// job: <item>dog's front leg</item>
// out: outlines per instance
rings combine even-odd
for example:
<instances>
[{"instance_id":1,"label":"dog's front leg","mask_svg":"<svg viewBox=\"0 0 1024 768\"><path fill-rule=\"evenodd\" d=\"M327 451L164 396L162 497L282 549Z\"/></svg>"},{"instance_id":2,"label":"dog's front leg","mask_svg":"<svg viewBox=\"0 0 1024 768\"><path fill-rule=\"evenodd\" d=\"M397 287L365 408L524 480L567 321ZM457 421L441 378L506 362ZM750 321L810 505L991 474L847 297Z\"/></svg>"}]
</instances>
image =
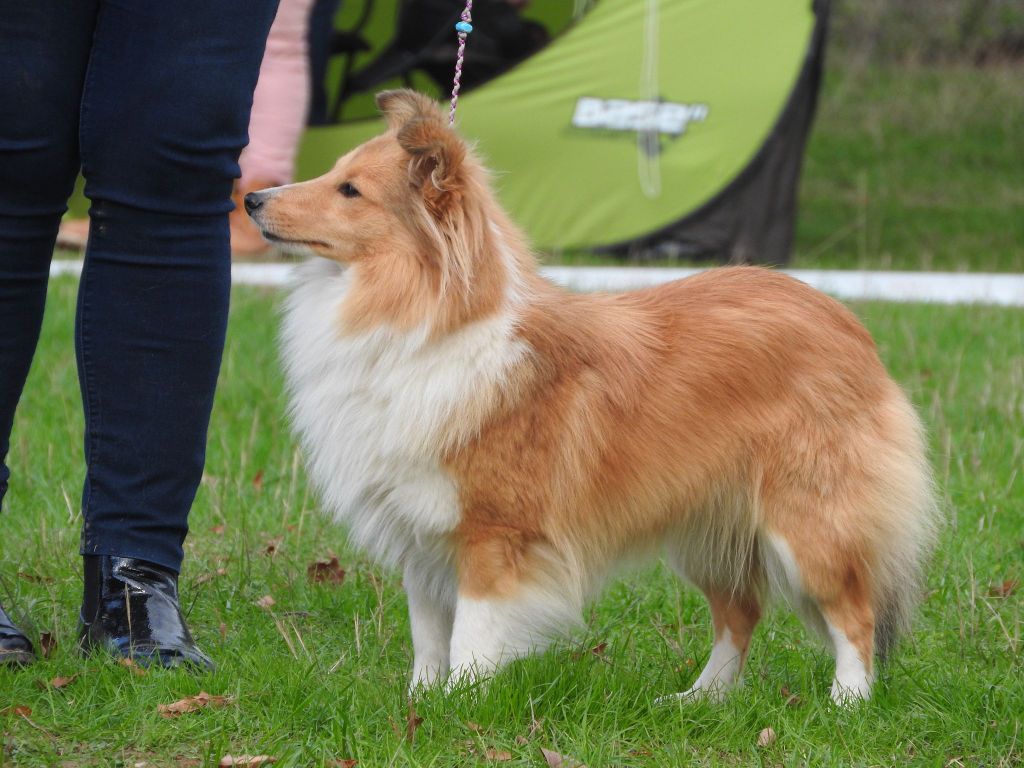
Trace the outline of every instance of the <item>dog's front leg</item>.
<instances>
[{"instance_id":1,"label":"dog's front leg","mask_svg":"<svg viewBox=\"0 0 1024 768\"><path fill-rule=\"evenodd\" d=\"M507 598L479 598L460 595L456 603L454 626L451 643L451 673L448 683L449 689L463 683L471 683L488 676L505 662L528 651L529 647L522 647L526 628L521 613L524 607L518 600Z\"/></svg>"},{"instance_id":2,"label":"dog's front leg","mask_svg":"<svg viewBox=\"0 0 1024 768\"><path fill-rule=\"evenodd\" d=\"M449 651L452 634L454 607L453 603L454 581L426 572L414 566L406 566L403 581L407 594L414 654L413 672L409 690L422 686L428 686L445 679L449 671Z\"/></svg>"}]
</instances>

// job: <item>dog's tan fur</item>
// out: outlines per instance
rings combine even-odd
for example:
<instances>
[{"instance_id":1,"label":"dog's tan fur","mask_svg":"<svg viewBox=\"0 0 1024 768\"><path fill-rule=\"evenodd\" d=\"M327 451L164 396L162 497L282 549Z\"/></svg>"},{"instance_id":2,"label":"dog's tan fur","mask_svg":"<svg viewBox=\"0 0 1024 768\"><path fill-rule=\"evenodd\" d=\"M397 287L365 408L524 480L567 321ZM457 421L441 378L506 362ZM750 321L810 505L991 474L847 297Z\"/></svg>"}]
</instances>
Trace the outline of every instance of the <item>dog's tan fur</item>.
<instances>
[{"instance_id":1,"label":"dog's tan fur","mask_svg":"<svg viewBox=\"0 0 1024 768\"><path fill-rule=\"evenodd\" d=\"M743 658L769 592L783 592L812 625L853 645L870 679L875 649L885 650L907 622L936 520L920 422L900 388L888 377L867 331L843 305L787 276L757 268L723 268L659 287L621 294L569 294L542 279L522 238L495 201L482 166L429 99L404 90L378 97L390 130L348 154L324 177L272 193L259 219L265 231L348 267L352 280L334 322L339 339L386 327L402 333L427 328L430 339L441 340L503 312L514 316L512 341L526 351L500 380L477 390L452 412L436 446L440 463L457 490L459 522L446 534L460 599L512 603L528 592L563 592L572 607L596 592L613 564L663 548L674 567L705 592L711 604L716 640L729 643ZM345 198L337 189L347 181L361 194Z\"/></svg>"}]
</instances>

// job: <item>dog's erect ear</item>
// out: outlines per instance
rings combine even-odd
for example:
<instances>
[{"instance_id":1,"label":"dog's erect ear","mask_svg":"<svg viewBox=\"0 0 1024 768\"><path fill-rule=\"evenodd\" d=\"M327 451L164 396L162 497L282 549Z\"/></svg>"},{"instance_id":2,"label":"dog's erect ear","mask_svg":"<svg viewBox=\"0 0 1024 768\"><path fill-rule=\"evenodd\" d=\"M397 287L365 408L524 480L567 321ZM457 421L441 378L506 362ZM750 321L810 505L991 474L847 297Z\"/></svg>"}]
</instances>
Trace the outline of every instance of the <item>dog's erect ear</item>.
<instances>
[{"instance_id":1,"label":"dog's erect ear","mask_svg":"<svg viewBox=\"0 0 1024 768\"><path fill-rule=\"evenodd\" d=\"M420 190L427 205L436 214L442 214L462 199L464 182L463 166L466 158L466 146L456 132L438 120L416 118L404 124L398 131L397 139L401 147L413 157L410 166L410 182Z\"/></svg>"},{"instance_id":2,"label":"dog's erect ear","mask_svg":"<svg viewBox=\"0 0 1024 768\"><path fill-rule=\"evenodd\" d=\"M442 116L438 104L427 96L409 89L398 89L380 92L376 96L376 104L388 123L388 127L393 130L398 130L407 123L415 119L435 120L442 125Z\"/></svg>"}]
</instances>

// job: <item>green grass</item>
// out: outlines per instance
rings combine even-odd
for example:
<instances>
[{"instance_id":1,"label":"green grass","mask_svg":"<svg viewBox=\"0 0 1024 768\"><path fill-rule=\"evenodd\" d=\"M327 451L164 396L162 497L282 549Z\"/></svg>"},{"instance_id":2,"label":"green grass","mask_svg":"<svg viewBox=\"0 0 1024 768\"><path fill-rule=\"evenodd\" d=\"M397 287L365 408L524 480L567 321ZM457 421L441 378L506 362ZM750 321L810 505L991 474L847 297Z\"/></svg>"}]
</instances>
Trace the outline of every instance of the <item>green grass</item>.
<instances>
[{"instance_id":1,"label":"green grass","mask_svg":"<svg viewBox=\"0 0 1024 768\"><path fill-rule=\"evenodd\" d=\"M976 68L963 65L924 67L859 67L851 57L829 62L817 119L810 139L802 178L794 266L802 267L1024 271L1024 90L1020 86L1024 67Z\"/></svg>"},{"instance_id":2,"label":"green grass","mask_svg":"<svg viewBox=\"0 0 1024 768\"><path fill-rule=\"evenodd\" d=\"M513 664L477 695L428 693L414 703L422 722L410 744L405 737L408 706L404 691L412 659L400 580L346 547L344 534L319 516L287 427L274 348L278 294L238 289L210 441L208 469L193 515L182 593L199 641L221 664L217 673L195 678L180 672L153 671L142 677L102 659L81 660L73 647L79 591L77 498L82 475L81 420L72 347L73 283L62 279L53 285L42 342L17 422L11 459L14 483L4 515L0 595L32 632L50 631L58 643L51 657L23 671L0 671L0 709L27 705L31 715L0 714L3 765L213 765L225 753L271 754L283 765L329 765L332 759L357 758L362 766L459 766L483 764L486 749L508 750L515 765L543 765L540 747L575 756L589 766L768 765L1018 765L1024 760L1024 676L1021 648L1024 587L1005 599L990 595L990 584L1024 576L1024 311L868 304L856 307L876 336L885 361L916 402L930 427L936 471L950 519L930 573L918 630L885 668L871 703L839 711L828 700L830 660L786 611L775 611L756 632L745 686L720 706L699 703L654 707L654 696L683 689L694 679L710 649L707 608L660 566L616 581L588 615L587 633L539 658ZM235 704L170 720L158 715L157 706L200 691L235 696ZM348 574L341 587L309 583L306 565L334 551ZM763 749L754 744L764 727L774 728L778 741ZM55 691L47 680L78 674L71 686ZM277 601L270 612L253 604L268 593ZM603 655L577 652L607 642ZM782 687L799 697L787 703Z\"/></svg>"}]
</instances>

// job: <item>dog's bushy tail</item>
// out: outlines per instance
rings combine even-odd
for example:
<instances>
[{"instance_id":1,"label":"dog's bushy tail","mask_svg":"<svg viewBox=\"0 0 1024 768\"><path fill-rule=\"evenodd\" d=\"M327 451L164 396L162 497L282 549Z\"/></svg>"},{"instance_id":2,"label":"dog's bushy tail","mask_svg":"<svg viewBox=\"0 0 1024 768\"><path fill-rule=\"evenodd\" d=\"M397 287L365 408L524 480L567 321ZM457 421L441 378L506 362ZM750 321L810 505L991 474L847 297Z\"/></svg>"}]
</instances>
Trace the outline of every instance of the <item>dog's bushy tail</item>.
<instances>
[{"instance_id":1,"label":"dog's bushy tail","mask_svg":"<svg viewBox=\"0 0 1024 768\"><path fill-rule=\"evenodd\" d=\"M924 590L924 572L934 548L941 521L931 470L927 460L923 427L911 404L902 397L894 405L892 416L901 438L889 457L887 477L883 491L886 523L877 543L873 596L875 619L875 650L883 662L894 648L901 635L909 631L914 613Z\"/></svg>"}]
</instances>

